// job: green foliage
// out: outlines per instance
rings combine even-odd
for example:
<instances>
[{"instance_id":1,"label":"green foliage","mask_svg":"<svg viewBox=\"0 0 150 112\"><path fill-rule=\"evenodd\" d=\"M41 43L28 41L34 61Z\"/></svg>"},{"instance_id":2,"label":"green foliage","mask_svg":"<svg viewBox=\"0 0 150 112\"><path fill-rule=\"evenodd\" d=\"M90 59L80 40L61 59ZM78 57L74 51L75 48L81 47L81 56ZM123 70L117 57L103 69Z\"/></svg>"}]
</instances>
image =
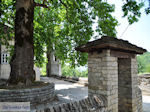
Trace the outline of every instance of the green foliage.
<instances>
[{"instance_id":1,"label":"green foliage","mask_svg":"<svg viewBox=\"0 0 150 112\"><path fill-rule=\"evenodd\" d=\"M115 11L115 6L108 4L106 0L50 0L46 0L45 5L47 5L49 8L36 7L34 11L34 44L35 62L37 66L41 67L46 61L44 53L48 51L55 51L55 55L60 59L62 63L70 63L71 66L75 67L75 65L79 66L80 65L85 65L87 61L87 54L75 51L75 47L76 47L89 41L93 35L94 30L92 29L92 25L96 22L99 24L96 28L96 32L98 32L100 36L106 35L109 36L116 36L116 27L118 24L117 20L111 15ZM9 33L5 33L4 27L0 27L1 34L0 36L1 40L1 44L3 39L5 45L8 41L8 40L14 37L14 24L15 4L16 0L2 0L0 4L0 24L9 27ZM131 24L138 21L141 14L140 10L143 6L145 4L141 2L139 3L134 0L123 0L124 4L122 8L124 13L124 17L128 17L129 23ZM36 4L37 3L43 4L43 0L35 0ZM146 13L149 14L148 6Z\"/></svg>"},{"instance_id":2,"label":"green foliage","mask_svg":"<svg viewBox=\"0 0 150 112\"><path fill-rule=\"evenodd\" d=\"M146 72L150 73L150 64L148 64L145 69Z\"/></svg>"},{"instance_id":3,"label":"green foliage","mask_svg":"<svg viewBox=\"0 0 150 112\"><path fill-rule=\"evenodd\" d=\"M0 40L1 44L5 44L8 48L9 47L9 43L8 40L12 40L12 39L14 36L14 31L13 33L14 27L14 15L15 11L14 2L13 0L1 0L0 7Z\"/></svg>"},{"instance_id":4,"label":"green foliage","mask_svg":"<svg viewBox=\"0 0 150 112\"><path fill-rule=\"evenodd\" d=\"M70 67L71 66L64 65L62 68L62 75L64 76L77 77L87 77L88 75L88 71L87 70L83 71L79 71L78 69Z\"/></svg>"},{"instance_id":5,"label":"green foliage","mask_svg":"<svg viewBox=\"0 0 150 112\"><path fill-rule=\"evenodd\" d=\"M143 73L144 71L144 67L141 59L138 57L138 73Z\"/></svg>"},{"instance_id":6,"label":"green foliage","mask_svg":"<svg viewBox=\"0 0 150 112\"><path fill-rule=\"evenodd\" d=\"M116 36L116 27L118 24L117 20L110 14L115 11L115 6L111 5L106 2L102 0L77 0L79 1L71 0L67 0L59 1L61 0L57 0L53 1L50 1L45 4L50 7L49 9L37 7L35 10L34 24L35 24L34 36L35 44L34 43L35 49L36 63L41 66L44 61L44 54L47 50L51 51L55 51L55 53L56 57L60 59L62 63L69 63L72 67L83 65L85 65L87 61L87 54L85 53L81 53L76 51L75 48L76 47L87 42L91 39L92 36L94 31L93 32L92 26L95 21L97 21L98 25L98 26L95 31L99 33L99 35ZM144 3L137 3L136 1L130 0L124 4L123 8L123 12L128 13L123 17L128 16L129 22L131 24L135 22L137 22L137 17L140 17L140 9L142 8L143 4ZM38 0L35 1L42 4L42 1Z\"/></svg>"},{"instance_id":7,"label":"green foliage","mask_svg":"<svg viewBox=\"0 0 150 112\"><path fill-rule=\"evenodd\" d=\"M150 53L148 52L144 53L144 54L137 57L138 63L138 73L145 73L149 72L150 74Z\"/></svg>"},{"instance_id":8,"label":"green foliage","mask_svg":"<svg viewBox=\"0 0 150 112\"><path fill-rule=\"evenodd\" d=\"M42 67L41 74L42 76L46 76L46 63L44 63Z\"/></svg>"},{"instance_id":9,"label":"green foliage","mask_svg":"<svg viewBox=\"0 0 150 112\"><path fill-rule=\"evenodd\" d=\"M102 0L95 0L87 2L89 3L89 7L91 8L91 12L90 12L92 16L92 19L95 19L97 16L98 20L98 27L96 28L96 32L100 33L98 34L101 35L105 36L105 35L109 36L113 36L115 37L117 32L116 31L115 27L118 25L118 22L111 14L113 11L114 13L115 7L116 6L108 4L107 2L103 2Z\"/></svg>"},{"instance_id":10,"label":"green foliage","mask_svg":"<svg viewBox=\"0 0 150 112\"><path fill-rule=\"evenodd\" d=\"M10 51L10 57L8 58L9 62L13 53L13 48L14 48L12 44L10 44L10 41L13 39L14 35L14 31L13 33L14 27L14 16L15 12L14 1L12 0L0 0L0 43L1 45L5 45L8 50L9 53Z\"/></svg>"},{"instance_id":11,"label":"green foliage","mask_svg":"<svg viewBox=\"0 0 150 112\"><path fill-rule=\"evenodd\" d=\"M144 6L144 3L142 2L138 3L134 0L124 0L125 2L123 6L122 5L122 9L124 13L123 17L126 17L127 16L129 23L129 24L133 24L133 23L138 21L138 19L141 15L140 9Z\"/></svg>"},{"instance_id":12,"label":"green foliage","mask_svg":"<svg viewBox=\"0 0 150 112\"><path fill-rule=\"evenodd\" d=\"M14 20L15 8L15 4L14 6L15 1L13 0L1 0L0 7L0 23L2 24L6 24L12 27L14 26Z\"/></svg>"},{"instance_id":13,"label":"green foliage","mask_svg":"<svg viewBox=\"0 0 150 112\"><path fill-rule=\"evenodd\" d=\"M51 51L55 51L55 55L60 59L62 63L70 63L71 67L75 67L75 65L85 65L87 61L87 54L85 53L81 53L76 51L75 48L76 47L82 44L84 44L90 40L93 34L93 32L92 25L98 16L98 23L99 25L96 30L101 35L117 36L116 35L116 31L115 27L118 25L117 21L113 16L112 18L111 14L114 10L114 6L112 4L112 6L105 2L99 1L92 2L88 1L79 1L69 0L63 1L63 5L59 0L57 1L53 1L49 2L51 3L50 9L45 9L37 7L35 10L35 16L34 20L35 28L34 33L35 39L34 37L35 43L35 53L36 59L39 65L41 65L43 61L44 56L43 53L47 51L41 50L45 48L46 48ZM99 10L102 9L104 10Z\"/></svg>"},{"instance_id":14,"label":"green foliage","mask_svg":"<svg viewBox=\"0 0 150 112\"><path fill-rule=\"evenodd\" d=\"M146 14L149 14L150 12L150 0L148 0L149 4L149 8L148 6L145 10Z\"/></svg>"}]
</instances>

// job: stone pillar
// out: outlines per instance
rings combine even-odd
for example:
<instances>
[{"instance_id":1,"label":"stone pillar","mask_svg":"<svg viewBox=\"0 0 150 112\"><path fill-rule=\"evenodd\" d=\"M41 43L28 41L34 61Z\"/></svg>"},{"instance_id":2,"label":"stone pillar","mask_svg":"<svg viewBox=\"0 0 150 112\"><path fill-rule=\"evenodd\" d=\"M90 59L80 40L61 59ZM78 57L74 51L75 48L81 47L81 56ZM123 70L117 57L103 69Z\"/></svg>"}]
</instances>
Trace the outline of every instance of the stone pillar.
<instances>
[{"instance_id":1,"label":"stone pillar","mask_svg":"<svg viewBox=\"0 0 150 112\"><path fill-rule=\"evenodd\" d=\"M118 69L117 58L115 57L110 56L110 50L103 50L102 52L98 53L97 52L89 53L88 60L88 80L89 84L88 89L88 94L89 96L96 95L105 99L105 103L106 105L107 111L116 112L118 112Z\"/></svg>"},{"instance_id":2,"label":"stone pillar","mask_svg":"<svg viewBox=\"0 0 150 112\"><path fill-rule=\"evenodd\" d=\"M136 58L132 59L131 60L131 69L132 83L132 112L143 112L142 103L142 95L141 90L138 85L138 75L137 77L138 71L138 66Z\"/></svg>"},{"instance_id":3,"label":"stone pillar","mask_svg":"<svg viewBox=\"0 0 150 112\"><path fill-rule=\"evenodd\" d=\"M49 67L50 71L50 75L62 76L60 75L62 75L61 71L61 67L60 60L55 57L54 52L53 52L49 55L51 55L50 58L51 56L50 63L50 69Z\"/></svg>"},{"instance_id":4,"label":"stone pillar","mask_svg":"<svg viewBox=\"0 0 150 112\"><path fill-rule=\"evenodd\" d=\"M135 58L119 58L118 61L118 104L119 112L142 112L142 101L141 92L138 86L137 73L137 63Z\"/></svg>"},{"instance_id":5,"label":"stone pillar","mask_svg":"<svg viewBox=\"0 0 150 112\"><path fill-rule=\"evenodd\" d=\"M88 63L88 78L89 84L88 89L88 94L89 96L96 95L100 97L103 100L102 98L104 98L106 103L105 103L107 110L107 112L142 112L142 97L141 92L138 86L137 75L137 68L136 55L139 54L143 54L147 50L140 47L133 45L127 41L121 40L123 39L119 39L112 37L104 36L99 39L89 42L76 48L76 50L80 51L81 52L86 52L89 54Z\"/></svg>"}]
</instances>

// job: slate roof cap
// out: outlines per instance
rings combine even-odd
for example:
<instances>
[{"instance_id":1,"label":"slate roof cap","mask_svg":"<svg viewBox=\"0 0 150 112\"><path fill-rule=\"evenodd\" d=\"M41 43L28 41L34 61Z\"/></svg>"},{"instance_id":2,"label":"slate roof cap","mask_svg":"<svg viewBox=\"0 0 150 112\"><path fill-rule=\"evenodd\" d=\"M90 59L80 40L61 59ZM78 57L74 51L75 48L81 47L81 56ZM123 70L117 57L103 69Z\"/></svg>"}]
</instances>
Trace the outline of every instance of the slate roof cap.
<instances>
[{"instance_id":1,"label":"slate roof cap","mask_svg":"<svg viewBox=\"0 0 150 112\"><path fill-rule=\"evenodd\" d=\"M127 41L120 39L118 39L114 37L103 36L102 38L89 42L76 48L77 51L84 52L91 52L98 51L104 49L111 49L113 50L126 52L136 54L142 54L147 51L147 50L132 44Z\"/></svg>"}]
</instances>

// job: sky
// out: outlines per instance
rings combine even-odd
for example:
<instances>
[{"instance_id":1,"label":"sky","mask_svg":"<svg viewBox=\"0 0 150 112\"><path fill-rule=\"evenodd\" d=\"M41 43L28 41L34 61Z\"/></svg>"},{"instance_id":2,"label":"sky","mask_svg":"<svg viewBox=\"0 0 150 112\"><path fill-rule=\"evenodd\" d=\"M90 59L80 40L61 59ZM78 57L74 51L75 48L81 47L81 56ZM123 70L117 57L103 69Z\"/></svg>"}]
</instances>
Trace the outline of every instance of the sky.
<instances>
[{"instance_id":1,"label":"sky","mask_svg":"<svg viewBox=\"0 0 150 112\"><path fill-rule=\"evenodd\" d=\"M141 17L138 22L134 23L128 27L128 23L127 18L123 18L122 19L123 13L121 9L122 4L122 0L108 0L109 3L115 4L115 13L113 14L119 22L120 24L117 28L117 37L123 39L123 40L127 40L131 43L136 45L145 49L149 52L150 52L150 14L148 15L147 16L144 12L144 8L142 9L142 13Z\"/></svg>"},{"instance_id":2,"label":"sky","mask_svg":"<svg viewBox=\"0 0 150 112\"><path fill-rule=\"evenodd\" d=\"M122 9L121 7L123 2L121 1L123 0L108 0L109 3L114 4L115 4L115 13L113 13L113 17L114 15L120 24L117 28L117 38L124 39L122 40L127 40L131 43L138 46L139 47L141 47L145 49L149 52L150 52L150 14L148 15L145 14L144 9L144 7L141 11L142 13L141 17L140 17L138 22L134 23L131 25L129 25L127 18L122 18L123 14ZM87 67L80 67L79 69L82 71L87 69ZM94 28L97 26L95 25L92 27ZM94 39L89 40L91 41ZM148 6L148 3L147 4Z\"/></svg>"}]
</instances>

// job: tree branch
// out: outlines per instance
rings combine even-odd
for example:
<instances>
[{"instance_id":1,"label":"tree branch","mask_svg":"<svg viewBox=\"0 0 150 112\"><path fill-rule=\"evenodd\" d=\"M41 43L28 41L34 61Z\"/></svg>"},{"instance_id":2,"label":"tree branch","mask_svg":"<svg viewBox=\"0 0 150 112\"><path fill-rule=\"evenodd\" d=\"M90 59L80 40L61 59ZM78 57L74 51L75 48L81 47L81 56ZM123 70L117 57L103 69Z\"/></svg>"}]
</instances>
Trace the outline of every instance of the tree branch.
<instances>
[{"instance_id":1,"label":"tree branch","mask_svg":"<svg viewBox=\"0 0 150 112\"><path fill-rule=\"evenodd\" d=\"M47 5L38 3L37 4L35 1L34 6L37 6L45 8L49 8ZM43 0L43 2L44 2L44 1Z\"/></svg>"},{"instance_id":2,"label":"tree branch","mask_svg":"<svg viewBox=\"0 0 150 112\"><path fill-rule=\"evenodd\" d=\"M66 4L63 2L61 1L63 0L59 0L61 4L62 4L67 8L68 8Z\"/></svg>"},{"instance_id":3,"label":"tree branch","mask_svg":"<svg viewBox=\"0 0 150 112\"><path fill-rule=\"evenodd\" d=\"M43 0L43 4L46 4L44 3L48 1L44 0Z\"/></svg>"}]
</instances>

